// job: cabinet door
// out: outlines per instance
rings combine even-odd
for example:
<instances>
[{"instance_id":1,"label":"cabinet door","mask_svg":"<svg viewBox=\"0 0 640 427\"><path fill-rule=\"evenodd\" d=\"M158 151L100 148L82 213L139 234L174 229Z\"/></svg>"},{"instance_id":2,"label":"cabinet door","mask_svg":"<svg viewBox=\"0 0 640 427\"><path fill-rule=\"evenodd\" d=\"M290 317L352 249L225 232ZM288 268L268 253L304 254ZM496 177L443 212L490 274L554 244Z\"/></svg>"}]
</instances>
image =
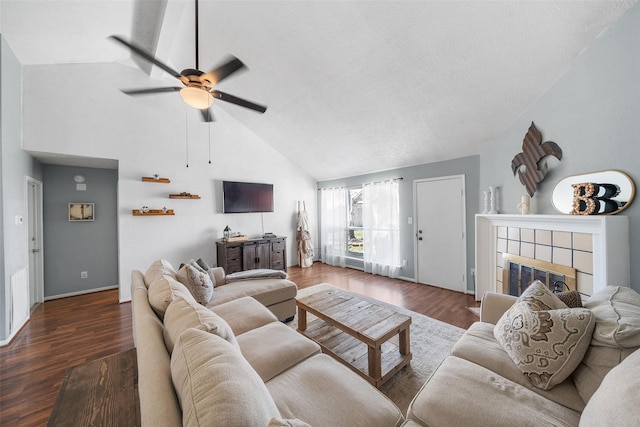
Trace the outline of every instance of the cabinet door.
<instances>
[{"instance_id":1,"label":"cabinet door","mask_svg":"<svg viewBox=\"0 0 640 427\"><path fill-rule=\"evenodd\" d=\"M256 243L244 243L243 246L243 252L242 256L243 260L243 270L248 270L255 269L257 264Z\"/></svg>"},{"instance_id":2,"label":"cabinet door","mask_svg":"<svg viewBox=\"0 0 640 427\"><path fill-rule=\"evenodd\" d=\"M270 253L271 251L269 242L261 242L257 244L256 250L257 260L255 268L266 269L272 268L271 263Z\"/></svg>"}]
</instances>

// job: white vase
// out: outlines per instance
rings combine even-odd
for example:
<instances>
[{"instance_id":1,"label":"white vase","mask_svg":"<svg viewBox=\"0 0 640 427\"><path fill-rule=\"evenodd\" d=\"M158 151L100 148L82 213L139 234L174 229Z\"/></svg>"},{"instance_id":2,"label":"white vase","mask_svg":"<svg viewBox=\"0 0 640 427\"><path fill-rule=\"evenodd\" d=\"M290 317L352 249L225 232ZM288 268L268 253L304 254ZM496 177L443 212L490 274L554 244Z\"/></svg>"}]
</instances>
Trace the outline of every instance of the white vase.
<instances>
[{"instance_id":1,"label":"white vase","mask_svg":"<svg viewBox=\"0 0 640 427\"><path fill-rule=\"evenodd\" d=\"M483 209L482 214L488 214L489 212L489 195L488 191L482 191L483 195Z\"/></svg>"},{"instance_id":2,"label":"white vase","mask_svg":"<svg viewBox=\"0 0 640 427\"><path fill-rule=\"evenodd\" d=\"M489 214L498 214L499 212L497 208L497 187L489 187L490 199L490 207Z\"/></svg>"}]
</instances>

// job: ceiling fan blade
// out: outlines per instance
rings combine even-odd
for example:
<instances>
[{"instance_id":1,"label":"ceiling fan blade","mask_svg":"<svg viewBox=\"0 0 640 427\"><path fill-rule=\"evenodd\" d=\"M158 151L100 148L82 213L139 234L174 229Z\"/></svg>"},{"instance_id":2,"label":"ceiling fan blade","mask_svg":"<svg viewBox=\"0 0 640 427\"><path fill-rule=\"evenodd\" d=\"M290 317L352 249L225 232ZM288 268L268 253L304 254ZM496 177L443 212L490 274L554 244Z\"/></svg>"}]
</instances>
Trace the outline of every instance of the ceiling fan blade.
<instances>
[{"instance_id":1,"label":"ceiling fan blade","mask_svg":"<svg viewBox=\"0 0 640 427\"><path fill-rule=\"evenodd\" d=\"M128 95L141 95L150 94L163 93L180 91L183 88L177 87L161 87L157 88L137 89L123 90L120 91Z\"/></svg>"},{"instance_id":2,"label":"ceiling fan blade","mask_svg":"<svg viewBox=\"0 0 640 427\"><path fill-rule=\"evenodd\" d=\"M211 111L210 109L202 109L200 110L204 122L214 122L215 120L214 116Z\"/></svg>"},{"instance_id":3,"label":"ceiling fan blade","mask_svg":"<svg viewBox=\"0 0 640 427\"><path fill-rule=\"evenodd\" d=\"M263 113L267 111L267 107L259 105L254 103L237 97L217 90L212 90L211 92L215 98L241 106L251 109L258 112Z\"/></svg>"},{"instance_id":4,"label":"ceiling fan blade","mask_svg":"<svg viewBox=\"0 0 640 427\"><path fill-rule=\"evenodd\" d=\"M118 42L127 47L135 53L150 62L156 65L168 73L175 77L181 79L182 75L154 57L141 48L129 42L125 41L121 36L112 35L108 37Z\"/></svg>"},{"instance_id":5,"label":"ceiling fan blade","mask_svg":"<svg viewBox=\"0 0 640 427\"><path fill-rule=\"evenodd\" d=\"M234 56L230 56L230 58L227 62L220 66L215 69L203 74L200 78L200 80L207 80L210 84L210 86L213 86L220 82L234 73L239 70L246 67L243 62Z\"/></svg>"}]
</instances>

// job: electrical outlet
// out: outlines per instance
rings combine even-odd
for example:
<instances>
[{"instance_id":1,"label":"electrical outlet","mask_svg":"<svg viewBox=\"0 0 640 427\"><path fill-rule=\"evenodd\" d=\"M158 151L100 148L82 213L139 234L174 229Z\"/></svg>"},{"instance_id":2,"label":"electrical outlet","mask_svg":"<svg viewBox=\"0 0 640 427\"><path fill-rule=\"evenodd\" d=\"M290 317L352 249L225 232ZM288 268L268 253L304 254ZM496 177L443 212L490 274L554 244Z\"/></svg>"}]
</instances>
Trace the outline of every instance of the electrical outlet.
<instances>
[{"instance_id":1,"label":"electrical outlet","mask_svg":"<svg viewBox=\"0 0 640 427\"><path fill-rule=\"evenodd\" d=\"M402 267L406 267L405 268L408 266L408 262L407 260L403 260L402 263Z\"/></svg>"},{"instance_id":2,"label":"electrical outlet","mask_svg":"<svg viewBox=\"0 0 640 427\"><path fill-rule=\"evenodd\" d=\"M86 279L88 276L88 272L86 271L82 271L81 274L81 279Z\"/></svg>"}]
</instances>

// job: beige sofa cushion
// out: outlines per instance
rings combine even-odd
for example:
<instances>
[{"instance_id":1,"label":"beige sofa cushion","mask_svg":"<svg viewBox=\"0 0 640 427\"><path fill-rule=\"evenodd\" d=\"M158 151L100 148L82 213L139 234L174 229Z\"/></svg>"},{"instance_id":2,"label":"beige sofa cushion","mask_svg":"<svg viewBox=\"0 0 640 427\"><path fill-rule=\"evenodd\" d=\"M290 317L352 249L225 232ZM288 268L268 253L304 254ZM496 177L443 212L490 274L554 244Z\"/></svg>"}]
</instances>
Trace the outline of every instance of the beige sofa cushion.
<instances>
[{"instance_id":1,"label":"beige sofa cushion","mask_svg":"<svg viewBox=\"0 0 640 427\"><path fill-rule=\"evenodd\" d=\"M631 288L610 286L593 295L584 305L596 315L597 321L593 337L593 344L612 347L631 348L640 347L640 295Z\"/></svg>"},{"instance_id":2,"label":"beige sofa cushion","mask_svg":"<svg viewBox=\"0 0 640 427\"><path fill-rule=\"evenodd\" d=\"M163 259L160 259L155 261L151 264L147 270L144 275L144 280L147 287L156 279L163 276L163 275L167 275L176 280L176 272L172 265L168 261Z\"/></svg>"},{"instance_id":3,"label":"beige sofa cushion","mask_svg":"<svg viewBox=\"0 0 640 427\"><path fill-rule=\"evenodd\" d=\"M494 329L494 335L520 370L534 386L543 390L549 390L569 377L580 363L590 343L595 323L595 319L590 310L583 308L569 308L561 301L541 282L535 282L526 289L518 300L502 317Z\"/></svg>"},{"instance_id":4,"label":"beige sofa cushion","mask_svg":"<svg viewBox=\"0 0 640 427\"><path fill-rule=\"evenodd\" d=\"M171 360L171 371L174 386L180 401L183 414L183 426L266 426L272 418L282 418L263 382L242 356L239 351L226 341L216 335L194 329L187 329L177 340Z\"/></svg>"},{"instance_id":5,"label":"beige sofa cushion","mask_svg":"<svg viewBox=\"0 0 640 427\"><path fill-rule=\"evenodd\" d=\"M237 337L238 342L243 355L260 376L264 383L289 368L313 355L321 352L320 345L305 337L293 329L279 322L272 322L261 327L249 331Z\"/></svg>"},{"instance_id":6,"label":"beige sofa cushion","mask_svg":"<svg viewBox=\"0 0 640 427\"><path fill-rule=\"evenodd\" d=\"M611 369L619 364L630 354L640 347L640 295L630 288L610 286L593 295L584 305L592 311L596 318L596 323L591 344L580 364L573 374L573 378L577 389L584 401L588 402L607 374Z\"/></svg>"},{"instance_id":7,"label":"beige sofa cushion","mask_svg":"<svg viewBox=\"0 0 640 427\"><path fill-rule=\"evenodd\" d=\"M568 408L581 412L584 408L585 404L575 388L572 378L568 378L559 384L548 390L542 390L533 386L530 382L518 368L499 342L495 338L493 331L494 325L489 323L477 322L472 325L456 343L451 351L452 355L482 366L505 378L533 391L540 395Z\"/></svg>"},{"instance_id":8,"label":"beige sofa cushion","mask_svg":"<svg viewBox=\"0 0 640 427\"><path fill-rule=\"evenodd\" d=\"M640 408L638 399L640 387L640 349L636 351L608 373L586 406L580 420L580 427L621 426L628 426L637 425L640 420Z\"/></svg>"},{"instance_id":9,"label":"beige sofa cushion","mask_svg":"<svg viewBox=\"0 0 640 427\"><path fill-rule=\"evenodd\" d=\"M313 426L347 426L351 427L390 426L399 426L405 420L399 409L385 396L364 379L336 360L324 354L316 354L268 381L266 385L284 418L297 418Z\"/></svg>"},{"instance_id":10,"label":"beige sofa cushion","mask_svg":"<svg viewBox=\"0 0 640 427\"><path fill-rule=\"evenodd\" d=\"M181 297L177 297L169 305L165 313L163 334L165 343L169 353L172 353L176 341L181 334L187 329L192 328L215 334L224 339L234 346L239 349L237 340L230 327L222 318L203 306L186 300Z\"/></svg>"},{"instance_id":11,"label":"beige sofa cushion","mask_svg":"<svg viewBox=\"0 0 640 427\"><path fill-rule=\"evenodd\" d=\"M506 379L479 365L450 355L443 362L436 371L427 381L409 406L407 417L424 426L481 426L502 427L525 426L577 426L580 413L553 402L533 391Z\"/></svg>"},{"instance_id":12,"label":"beige sofa cushion","mask_svg":"<svg viewBox=\"0 0 640 427\"><path fill-rule=\"evenodd\" d=\"M262 304L251 297L243 297L209 308L209 309L223 318L229 324L236 337L246 332L273 322L278 322L278 318L268 309Z\"/></svg>"},{"instance_id":13,"label":"beige sofa cushion","mask_svg":"<svg viewBox=\"0 0 640 427\"><path fill-rule=\"evenodd\" d=\"M169 305L175 298L179 296L187 300L195 301L189 290L179 282L168 275L164 275L157 278L149 285L148 292L149 303L160 319L163 319L166 310Z\"/></svg>"},{"instance_id":14,"label":"beige sofa cushion","mask_svg":"<svg viewBox=\"0 0 640 427\"><path fill-rule=\"evenodd\" d=\"M181 267L177 273L177 279L188 288L197 302L204 305L208 304L214 296L214 285L207 272L203 271L193 260L193 264L186 264Z\"/></svg>"}]
</instances>

